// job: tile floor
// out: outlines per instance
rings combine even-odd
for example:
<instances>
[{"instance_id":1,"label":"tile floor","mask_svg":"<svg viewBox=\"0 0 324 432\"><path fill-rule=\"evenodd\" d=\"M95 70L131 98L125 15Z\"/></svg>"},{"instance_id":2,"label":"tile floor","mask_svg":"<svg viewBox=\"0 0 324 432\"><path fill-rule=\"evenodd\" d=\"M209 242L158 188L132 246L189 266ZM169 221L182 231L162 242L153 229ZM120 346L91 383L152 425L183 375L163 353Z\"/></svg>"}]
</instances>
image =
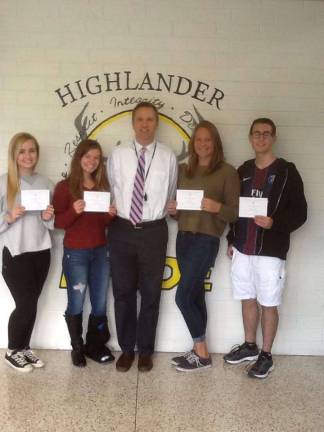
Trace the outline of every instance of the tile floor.
<instances>
[{"instance_id":1,"label":"tile floor","mask_svg":"<svg viewBox=\"0 0 324 432\"><path fill-rule=\"evenodd\" d=\"M265 380L254 380L246 376L245 365L233 366L224 365L221 355L213 355L214 368L192 374L177 373L169 363L174 354L160 353L155 356L154 369L149 373L138 373L136 363L128 373L117 373L114 364L99 365L89 360L87 368L79 369L71 365L69 351L37 351L47 363L45 369L35 370L29 374L20 374L0 361L0 432L95 432L99 431L112 432L165 432L198 432L255 432L324 432L324 357L275 356L275 371ZM0 355L3 359L4 350L0 350Z\"/></svg>"}]
</instances>

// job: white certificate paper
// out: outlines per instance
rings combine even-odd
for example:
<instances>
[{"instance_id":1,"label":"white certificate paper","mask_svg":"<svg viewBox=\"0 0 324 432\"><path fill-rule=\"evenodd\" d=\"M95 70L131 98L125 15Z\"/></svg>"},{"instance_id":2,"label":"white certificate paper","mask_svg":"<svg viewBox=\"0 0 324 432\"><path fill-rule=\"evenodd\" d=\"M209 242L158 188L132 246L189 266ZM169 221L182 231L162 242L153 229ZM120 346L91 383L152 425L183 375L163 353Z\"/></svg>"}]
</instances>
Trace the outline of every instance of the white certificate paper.
<instances>
[{"instance_id":1,"label":"white certificate paper","mask_svg":"<svg viewBox=\"0 0 324 432\"><path fill-rule=\"evenodd\" d=\"M241 197L240 196L239 203L239 217L252 218L256 216L267 216L268 198Z\"/></svg>"},{"instance_id":2,"label":"white certificate paper","mask_svg":"<svg viewBox=\"0 0 324 432\"><path fill-rule=\"evenodd\" d=\"M203 198L204 191L202 190L177 190L176 196L177 206L177 210L201 210L201 202Z\"/></svg>"},{"instance_id":3,"label":"white certificate paper","mask_svg":"<svg viewBox=\"0 0 324 432\"><path fill-rule=\"evenodd\" d=\"M108 192L88 191L84 191L84 200L86 204L85 207L85 211L88 212L108 212L110 203L110 193Z\"/></svg>"},{"instance_id":4,"label":"white certificate paper","mask_svg":"<svg viewBox=\"0 0 324 432\"><path fill-rule=\"evenodd\" d=\"M45 210L50 203L50 191L48 190L21 190L21 204L24 208L25 206L26 211L30 211Z\"/></svg>"}]
</instances>

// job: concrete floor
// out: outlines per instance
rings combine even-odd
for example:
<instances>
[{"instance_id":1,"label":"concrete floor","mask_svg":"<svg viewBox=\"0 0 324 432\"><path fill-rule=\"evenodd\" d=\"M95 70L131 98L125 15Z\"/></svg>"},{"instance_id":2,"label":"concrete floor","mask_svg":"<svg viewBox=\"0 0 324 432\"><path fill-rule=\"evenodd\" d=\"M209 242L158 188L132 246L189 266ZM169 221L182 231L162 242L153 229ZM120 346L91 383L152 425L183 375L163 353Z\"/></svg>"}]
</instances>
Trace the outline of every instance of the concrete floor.
<instances>
[{"instance_id":1,"label":"concrete floor","mask_svg":"<svg viewBox=\"0 0 324 432\"><path fill-rule=\"evenodd\" d=\"M155 432L161 431L210 432L271 432L319 432L324 431L324 357L275 356L275 369L266 380L249 379L246 375L246 364L235 366L224 365L221 355L213 355L213 368L191 374L176 372L169 362L174 354L160 353L155 356L154 367L150 373L138 373L136 363L128 373L117 373L114 364L99 365L89 360L87 368L81 369L72 366L69 352L41 350L37 352L46 363L46 367L27 374L18 373L0 361L0 422L1 432L55 432L82 431ZM5 351L0 349L0 354L3 358Z\"/></svg>"}]
</instances>

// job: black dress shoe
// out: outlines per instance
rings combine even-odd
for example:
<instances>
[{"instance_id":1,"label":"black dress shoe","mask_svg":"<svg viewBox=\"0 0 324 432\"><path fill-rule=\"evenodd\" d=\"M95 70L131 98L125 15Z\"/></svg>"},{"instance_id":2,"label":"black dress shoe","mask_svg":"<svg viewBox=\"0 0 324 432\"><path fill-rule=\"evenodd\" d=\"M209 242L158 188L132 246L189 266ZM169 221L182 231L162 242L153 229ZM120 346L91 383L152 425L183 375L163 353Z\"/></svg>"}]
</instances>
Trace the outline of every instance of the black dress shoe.
<instances>
[{"instance_id":1,"label":"black dress shoe","mask_svg":"<svg viewBox=\"0 0 324 432\"><path fill-rule=\"evenodd\" d=\"M139 355L138 364L138 370L142 372L148 372L153 368L153 364L152 357L151 355Z\"/></svg>"},{"instance_id":2,"label":"black dress shoe","mask_svg":"<svg viewBox=\"0 0 324 432\"><path fill-rule=\"evenodd\" d=\"M116 363L116 369L121 372L127 372L130 368L131 367L134 360L135 356L134 352L131 353L127 352L123 352L120 356Z\"/></svg>"}]
</instances>

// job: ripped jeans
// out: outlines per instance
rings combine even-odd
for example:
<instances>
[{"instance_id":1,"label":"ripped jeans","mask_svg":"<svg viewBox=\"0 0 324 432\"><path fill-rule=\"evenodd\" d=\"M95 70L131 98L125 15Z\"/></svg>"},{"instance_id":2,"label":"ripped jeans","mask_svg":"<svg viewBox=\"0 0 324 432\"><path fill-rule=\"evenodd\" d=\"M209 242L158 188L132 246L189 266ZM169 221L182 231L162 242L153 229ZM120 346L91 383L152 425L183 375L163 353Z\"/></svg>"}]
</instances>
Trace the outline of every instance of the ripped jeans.
<instances>
[{"instance_id":1,"label":"ripped jeans","mask_svg":"<svg viewBox=\"0 0 324 432\"><path fill-rule=\"evenodd\" d=\"M63 271L66 279L67 285L68 304L67 305L66 314L71 315L76 315L82 313L87 287L89 288L89 295L92 309L91 314L95 316L105 316L107 305L107 295L110 271L110 264L107 246L100 246L100 247L85 249L76 249L64 248L63 263Z\"/></svg>"}]
</instances>

